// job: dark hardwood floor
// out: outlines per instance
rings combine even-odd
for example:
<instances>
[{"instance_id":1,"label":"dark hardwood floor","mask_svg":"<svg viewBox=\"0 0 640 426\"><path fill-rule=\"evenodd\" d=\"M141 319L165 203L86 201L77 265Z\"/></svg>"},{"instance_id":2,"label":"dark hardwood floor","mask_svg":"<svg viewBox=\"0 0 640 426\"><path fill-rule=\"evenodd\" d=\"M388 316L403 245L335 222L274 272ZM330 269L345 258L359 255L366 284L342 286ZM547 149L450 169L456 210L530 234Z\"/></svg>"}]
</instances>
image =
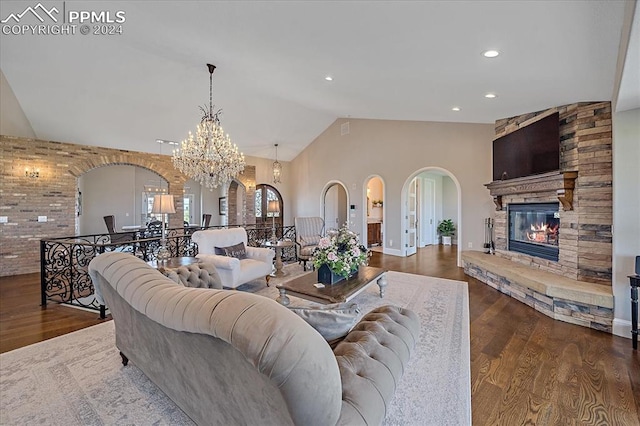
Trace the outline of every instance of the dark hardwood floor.
<instances>
[{"instance_id":1,"label":"dark hardwood floor","mask_svg":"<svg viewBox=\"0 0 640 426\"><path fill-rule=\"evenodd\" d=\"M100 319L98 312L89 312L75 308L55 303L48 303L46 308L40 306L40 277L39 273L30 274L0 278L0 354L5 352L85 328L106 321Z\"/></svg>"},{"instance_id":2,"label":"dark hardwood floor","mask_svg":"<svg viewBox=\"0 0 640 426\"><path fill-rule=\"evenodd\" d=\"M640 425L640 351L632 351L631 340L553 320L466 275L456 264L456 246L430 246L407 258L373 254L370 264L393 270L465 281L469 283L472 416L475 425ZM45 310L39 306L39 274L0 278L0 353L100 323L99 314L51 304Z\"/></svg>"}]
</instances>

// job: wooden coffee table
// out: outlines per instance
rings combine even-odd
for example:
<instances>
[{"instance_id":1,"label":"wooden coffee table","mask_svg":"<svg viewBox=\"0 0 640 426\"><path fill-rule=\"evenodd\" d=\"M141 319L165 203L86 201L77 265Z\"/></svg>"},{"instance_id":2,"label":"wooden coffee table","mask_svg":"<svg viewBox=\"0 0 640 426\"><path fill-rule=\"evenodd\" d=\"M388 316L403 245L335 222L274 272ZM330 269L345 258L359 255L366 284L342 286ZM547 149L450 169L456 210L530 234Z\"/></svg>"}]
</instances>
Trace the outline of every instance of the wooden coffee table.
<instances>
[{"instance_id":1,"label":"wooden coffee table","mask_svg":"<svg viewBox=\"0 0 640 426\"><path fill-rule=\"evenodd\" d=\"M296 296L308 300L324 304L348 302L363 291L370 285L376 282L379 287L380 298L384 297L385 289L387 284L386 275L387 270L380 268L361 266L356 277L331 285L326 285L322 288L315 287L314 284L318 283L317 276L317 271L308 272L298 277L277 286L280 295L276 300L281 304L285 306L289 305L290 301L288 295Z\"/></svg>"}]
</instances>

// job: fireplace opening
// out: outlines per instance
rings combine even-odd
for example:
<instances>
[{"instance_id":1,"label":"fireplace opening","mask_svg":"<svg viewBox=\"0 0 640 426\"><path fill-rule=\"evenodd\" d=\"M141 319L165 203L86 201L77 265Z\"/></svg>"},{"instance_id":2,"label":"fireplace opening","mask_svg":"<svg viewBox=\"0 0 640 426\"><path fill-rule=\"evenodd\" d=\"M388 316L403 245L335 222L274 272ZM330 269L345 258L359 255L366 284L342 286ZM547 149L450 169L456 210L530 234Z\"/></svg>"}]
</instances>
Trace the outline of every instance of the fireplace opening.
<instances>
[{"instance_id":1,"label":"fireplace opening","mask_svg":"<svg viewBox=\"0 0 640 426\"><path fill-rule=\"evenodd\" d=\"M554 261L559 261L559 230L560 224L559 203L529 203L525 204L508 204L509 228L508 250L527 254Z\"/></svg>"}]
</instances>

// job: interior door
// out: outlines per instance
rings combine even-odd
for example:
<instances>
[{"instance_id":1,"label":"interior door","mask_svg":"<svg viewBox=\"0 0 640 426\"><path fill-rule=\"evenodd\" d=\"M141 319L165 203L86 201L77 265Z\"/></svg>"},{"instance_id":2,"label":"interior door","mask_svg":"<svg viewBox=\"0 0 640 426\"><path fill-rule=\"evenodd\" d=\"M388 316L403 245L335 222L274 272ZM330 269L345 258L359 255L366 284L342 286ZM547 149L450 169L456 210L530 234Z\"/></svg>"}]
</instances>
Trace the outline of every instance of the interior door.
<instances>
[{"instance_id":1,"label":"interior door","mask_svg":"<svg viewBox=\"0 0 640 426\"><path fill-rule=\"evenodd\" d=\"M423 213L421 223L422 223L421 230L421 247L428 245L437 244L435 228L436 230L435 217L435 180L431 179L423 179L423 190L424 196L421 204Z\"/></svg>"},{"instance_id":2,"label":"interior door","mask_svg":"<svg viewBox=\"0 0 640 426\"><path fill-rule=\"evenodd\" d=\"M416 254L417 246L417 229L418 221L417 217L418 213L417 204L418 179L414 177L409 186L407 201L406 230L407 235L406 254L408 256Z\"/></svg>"}]
</instances>

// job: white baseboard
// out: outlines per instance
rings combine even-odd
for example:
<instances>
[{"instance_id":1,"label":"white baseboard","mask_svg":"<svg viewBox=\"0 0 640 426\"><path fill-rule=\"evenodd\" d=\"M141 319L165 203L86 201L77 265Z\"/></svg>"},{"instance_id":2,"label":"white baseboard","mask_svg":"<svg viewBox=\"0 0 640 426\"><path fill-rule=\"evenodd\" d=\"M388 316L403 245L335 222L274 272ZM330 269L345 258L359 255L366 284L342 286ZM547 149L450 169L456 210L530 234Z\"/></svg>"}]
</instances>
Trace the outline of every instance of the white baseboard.
<instances>
[{"instance_id":1,"label":"white baseboard","mask_svg":"<svg viewBox=\"0 0 640 426\"><path fill-rule=\"evenodd\" d=\"M613 333L614 335L626 338L631 339L632 335L631 334L632 327L631 325L631 321L615 318L614 317L613 324Z\"/></svg>"},{"instance_id":2,"label":"white baseboard","mask_svg":"<svg viewBox=\"0 0 640 426\"><path fill-rule=\"evenodd\" d=\"M403 255L402 251L397 249L392 249L384 247L383 252L385 254L401 257L403 257Z\"/></svg>"}]
</instances>

